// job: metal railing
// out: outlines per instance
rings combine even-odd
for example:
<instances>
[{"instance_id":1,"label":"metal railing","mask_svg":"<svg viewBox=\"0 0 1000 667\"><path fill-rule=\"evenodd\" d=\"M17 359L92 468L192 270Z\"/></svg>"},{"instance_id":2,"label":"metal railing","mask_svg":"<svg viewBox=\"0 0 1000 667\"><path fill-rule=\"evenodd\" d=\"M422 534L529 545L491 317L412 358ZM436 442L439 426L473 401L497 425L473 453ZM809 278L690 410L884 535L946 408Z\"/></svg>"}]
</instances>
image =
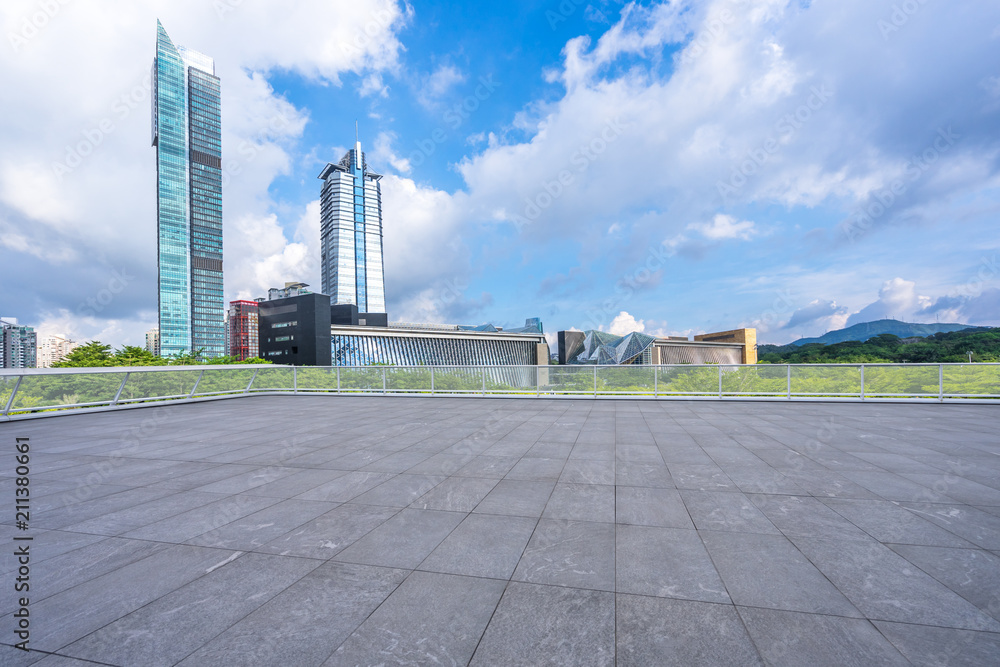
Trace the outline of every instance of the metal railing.
<instances>
[{"instance_id":1,"label":"metal railing","mask_svg":"<svg viewBox=\"0 0 1000 667\"><path fill-rule=\"evenodd\" d=\"M141 403L176 401L266 393L398 394L557 397L565 396L666 398L750 398L795 400L826 399L868 401L875 400L960 401L1000 399L1000 364L846 364L615 366L425 366L301 367L270 365L178 366L0 370L0 418L46 411L99 407L118 407Z\"/></svg>"}]
</instances>

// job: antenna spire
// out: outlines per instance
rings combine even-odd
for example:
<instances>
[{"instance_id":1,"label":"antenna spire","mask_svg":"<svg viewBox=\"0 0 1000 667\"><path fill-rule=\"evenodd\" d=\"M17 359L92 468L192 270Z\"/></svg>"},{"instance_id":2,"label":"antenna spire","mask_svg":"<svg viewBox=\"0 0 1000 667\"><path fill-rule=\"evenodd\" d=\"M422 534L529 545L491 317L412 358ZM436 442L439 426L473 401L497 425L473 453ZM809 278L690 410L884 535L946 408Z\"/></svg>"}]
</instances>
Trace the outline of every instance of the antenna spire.
<instances>
[{"instance_id":1,"label":"antenna spire","mask_svg":"<svg viewBox=\"0 0 1000 667\"><path fill-rule=\"evenodd\" d=\"M359 142L359 134L358 127L358 123L357 119L355 123L356 125L356 143Z\"/></svg>"}]
</instances>

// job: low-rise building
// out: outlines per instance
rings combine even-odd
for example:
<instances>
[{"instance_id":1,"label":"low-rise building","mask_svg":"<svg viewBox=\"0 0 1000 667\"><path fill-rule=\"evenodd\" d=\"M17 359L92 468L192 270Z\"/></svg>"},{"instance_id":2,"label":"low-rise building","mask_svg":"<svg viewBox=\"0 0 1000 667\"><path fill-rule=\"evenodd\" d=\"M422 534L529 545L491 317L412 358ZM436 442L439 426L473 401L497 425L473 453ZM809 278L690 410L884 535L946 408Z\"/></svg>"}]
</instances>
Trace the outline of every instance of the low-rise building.
<instances>
[{"instance_id":1,"label":"low-rise building","mask_svg":"<svg viewBox=\"0 0 1000 667\"><path fill-rule=\"evenodd\" d=\"M676 337L658 337L636 332L622 336L600 331L558 331L558 358L560 364L628 365L719 364L733 365L746 364L756 364L756 329L739 329L723 332L698 335L693 341Z\"/></svg>"}]
</instances>

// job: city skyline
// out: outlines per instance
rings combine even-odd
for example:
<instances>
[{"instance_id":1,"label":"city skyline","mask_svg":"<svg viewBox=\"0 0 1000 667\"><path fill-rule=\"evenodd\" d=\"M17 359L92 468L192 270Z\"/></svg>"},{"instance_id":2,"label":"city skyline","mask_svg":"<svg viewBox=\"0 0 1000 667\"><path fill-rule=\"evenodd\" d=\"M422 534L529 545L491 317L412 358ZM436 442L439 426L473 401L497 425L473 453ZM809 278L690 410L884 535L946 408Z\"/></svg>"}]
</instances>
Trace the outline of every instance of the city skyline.
<instances>
[{"instance_id":1,"label":"city skyline","mask_svg":"<svg viewBox=\"0 0 1000 667\"><path fill-rule=\"evenodd\" d=\"M20 96L0 125L0 283L34 280L32 291L5 295L2 310L46 334L141 345L145 331L156 324L155 168L148 149L150 27L159 15L178 41L212 55L223 81L222 162L226 260L224 301L253 297L289 280L321 285L320 204L315 177L330 158L350 151L343 138L356 118L371 168L379 173L385 227L385 307L395 320L518 324L527 313L541 315L550 331L573 328L677 335L742 326L757 327L761 342L782 343L863 321L892 316L902 320L1000 324L996 228L1000 78L993 55L1000 44L1000 9L983 5L962 13L928 2L907 13L890 2L713 1L684 3L516 3L469 12L447 3L303 3L293 10L232 3L98 4L87 15L62 4L42 22L33 3L13 1L0 10L10 56L0 61L0 81Z\"/></svg>"}]
</instances>

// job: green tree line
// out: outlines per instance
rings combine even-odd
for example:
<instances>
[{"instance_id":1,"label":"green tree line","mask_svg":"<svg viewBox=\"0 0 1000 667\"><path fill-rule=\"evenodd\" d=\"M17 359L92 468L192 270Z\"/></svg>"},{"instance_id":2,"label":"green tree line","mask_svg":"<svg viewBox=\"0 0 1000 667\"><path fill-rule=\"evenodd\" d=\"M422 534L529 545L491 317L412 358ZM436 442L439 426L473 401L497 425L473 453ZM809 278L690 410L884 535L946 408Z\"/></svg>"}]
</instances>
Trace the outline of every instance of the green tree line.
<instances>
[{"instance_id":1,"label":"green tree line","mask_svg":"<svg viewBox=\"0 0 1000 667\"><path fill-rule=\"evenodd\" d=\"M864 341L850 341L826 345L817 343L800 346L790 345L781 346L767 345L758 346L758 363L767 364L848 363L968 363L970 350L974 362L1000 362L1000 328L976 328L955 332L939 333L923 338L910 338L902 339L892 334L882 334Z\"/></svg>"}]
</instances>

